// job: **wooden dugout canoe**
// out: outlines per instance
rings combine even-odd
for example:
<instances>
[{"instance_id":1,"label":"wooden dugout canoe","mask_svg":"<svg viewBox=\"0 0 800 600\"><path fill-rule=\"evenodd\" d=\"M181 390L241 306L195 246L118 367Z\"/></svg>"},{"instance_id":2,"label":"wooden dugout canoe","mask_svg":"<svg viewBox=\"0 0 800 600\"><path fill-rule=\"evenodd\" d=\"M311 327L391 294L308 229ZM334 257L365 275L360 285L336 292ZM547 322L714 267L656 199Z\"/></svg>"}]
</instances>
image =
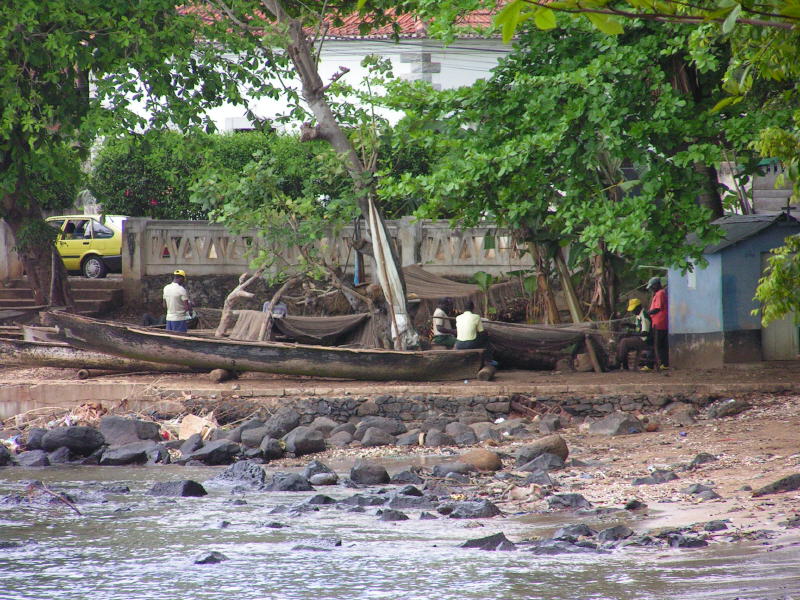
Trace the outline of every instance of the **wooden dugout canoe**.
<instances>
[{"instance_id":1,"label":"wooden dugout canoe","mask_svg":"<svg viewBox=\"0 0 800 600\"><path fill-rule=\"evenodd\" d=\"M0 338L0 363L7 365L37 366L42 367L69 368L133 372L194 372L197 370L181 365L156 363L129 359L89 350L79 349L65 343L34 341Z\"/></svg>"},{"instance_id":2,"label":"wooden dugout canoe","mask_svg":"<svg viewBox=\"0 0 800 600\"><path fill-rule=\"evenodd\" d=\"M45 317L48 324L56 326L62 339L73 346L138 360L175 364L205 369L225 369L235 371L254 371L285 375L298 375L379 381L398 380L412 380L419 381L474 379L481 365L483 350L396 351L372 349L355 349L272 342L251 342L194 337L190 335L151 331L60 312L49 312Z\"/></svg>"}]
</instances>

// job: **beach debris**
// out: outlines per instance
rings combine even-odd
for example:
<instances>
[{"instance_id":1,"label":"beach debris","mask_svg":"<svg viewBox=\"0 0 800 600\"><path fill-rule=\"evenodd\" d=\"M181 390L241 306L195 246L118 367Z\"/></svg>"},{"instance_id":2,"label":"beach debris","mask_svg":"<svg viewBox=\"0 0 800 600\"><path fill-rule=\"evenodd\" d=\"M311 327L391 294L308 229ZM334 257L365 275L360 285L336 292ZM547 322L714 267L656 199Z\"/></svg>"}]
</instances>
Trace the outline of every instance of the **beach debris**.
<instances>
[{"instance_id":1,"label":"beach debris","mask_svg":"<svg viewBox=\"0 0 800 600\"><path fill-rule=\"evenodd\" d=\"M747 401L743 399L736 399L733 398L714 403L708 408L707 413L708 417L717 419L737 415L751 408L751 404Z\"/></svg>"},{"instance_id":2,"label":"beach debris","mask_svg":"<svg viewBox=\"0 0 800 600\"><path fill-rule=\"evenodd\" d=\"M203 417L191 414L187 414L181 419L178 434L178 439L185 440L195 434L199 434L203 440L208 439L212 431L219 427L212 410L207 416Z\"/></svg>"}]
</instances>

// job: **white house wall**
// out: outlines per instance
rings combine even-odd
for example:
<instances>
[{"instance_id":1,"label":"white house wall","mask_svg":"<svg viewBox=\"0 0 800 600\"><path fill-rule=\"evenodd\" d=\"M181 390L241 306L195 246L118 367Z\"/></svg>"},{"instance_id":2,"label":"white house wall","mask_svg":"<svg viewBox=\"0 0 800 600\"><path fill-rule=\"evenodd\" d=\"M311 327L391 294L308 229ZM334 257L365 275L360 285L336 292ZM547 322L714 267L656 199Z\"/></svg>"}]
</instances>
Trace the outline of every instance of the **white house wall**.
<instances>
[{"instance_id":1,"label":"white house wall","mask_svg":"<svg viewBox=\"0 0 800 600\"><path fill-rule=\"evenodd\" d=\"M323 81L327 81L343 66L350 70L343 80L352 85L358 85L367 75L369 71L360 65L364 57L370 55L378 55L391 61L395 76L411 80L427 80L439 89L447 89L469 85L482 78L487 78L500 59L510 51L510 47L497 40L468 39L456 42L445 48L441 43L428 40L403 40L398 43L391 40L329 40L324 45L321 57L320 72ZM210 116L220 131L229 131L252 127L245 115L244 107L227 104L210 111ZM272 119L289 111L287 104L283 100L261 99L252 102L249 107L259 118ZM388 113L383 114L391 120L396 120L400 115Z\"/></svg>"}]
</instances>

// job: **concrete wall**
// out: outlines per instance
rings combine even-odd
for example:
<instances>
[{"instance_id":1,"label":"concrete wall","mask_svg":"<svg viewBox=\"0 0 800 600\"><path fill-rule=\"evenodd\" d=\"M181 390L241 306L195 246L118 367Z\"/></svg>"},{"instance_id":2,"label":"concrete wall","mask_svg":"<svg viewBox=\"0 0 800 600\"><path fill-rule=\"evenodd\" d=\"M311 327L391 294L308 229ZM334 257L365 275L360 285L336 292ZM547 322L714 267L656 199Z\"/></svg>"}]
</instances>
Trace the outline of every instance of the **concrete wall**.
<instances>
[{"instance_id":1,"label":"concrete wall","mask_svg":"<svg viewBox=\"0 0 800 600\"><path fill-rule=\"evenodd\" d=\"M800 225L788 223L777 223L754 236L721 250L722 260L723 331L752 330L761 328L760 317L751 314L752 310L760 308L759 304L753 299L759 279L762 275L761 254L783 245L785 238L800 231Z\"/></svg>"},{"instance_id":2,"label":"concrete wall","mask_svg":"<svg viewBox=\"0 0 800 600\"><path fill-rule=\"evenodd\" d=\"M763 359L760 314L753 315L752 311L760 308L759 303L754 300L755 291L762 273L762 254L782 245L787 236L800 232L800 226L793 223L776 223L759 234L727 248L722 251L722 289L723 307L724 363L730 363L759 361Z\"/></svg>"},{"instance_id":3,"label":"concrete wall","mask_svg":"<svg viewBox=\"0 0 800 600\"><path fill-rule=\"evenodd\" d=\"M708 266L704 268L696 267L694 271L683 275L677 270L669 270L668 278L670 364L677 368L691 368L701 365L708 367L721 367L723 354L722 323L721 274L722 260L719 254L707 255Z\"/></svg>"},{"instance_id":4,"label":"concrete wall","mask_svg":"<svg viewBox=\"0 0 800 600\"><path fill-rule=\"evenodd\" d=\"M683 275L677 270L673 269L668 272L669 327L672 334L687 334L702 333L721 330L723 320L722 299L720 294L722 261L719 253L706 256L709 265L703 269L696 265L694 272Z\"/></svg>"},{"instance_id":5,"label":"concrete wall","mask_svg":"<svg viewBox=\"0 0 800 600\"><path fill-rule=\"evenodd\" d=\"M668 273L670 312L670 363L679 368L719 367L727 363L762 361L760 316L750 313L760 305L753 299L759 279L762 275L761 262L762 254L783 244L787 236L800 232L800 225L789 223L777 223L754 236L707 256L710 266L694 275L682 275L676 269Z\"/></svg>"},{"instance_id":6,"label":"concrete wall","mask_svg":"<svg viewBox=\"0 0 800 600\"><path fill-rule=\"evenodd\" d=\"M15 244L15 240L10 228L3 220L0 220L0 282L8 281L22 277L23 269L22 265L13 249Z\"/></svg>"},{"instance_id":7,"label":"concrete wall","mask_svg":"<svg viewBox=\"0 0 800 600\"><path fill-rule=\"evenodd\" d=\"M297 263L300 258L296 248L276 247L253 231L239 235L229 232L224 226L203 221L159 221L142 218L130 218L124 223L122 257L123 277L127 301L145 301L146 295L142 282L149 278L168 275L177 268L185 269L192 276L237 276L248 269L251 253L258 249L265 250L275 256L276 264L273 270ZM386 223L403 265L420 264L428 270L441 276L468 278L478 271L484 271L497 275L532 266L531 256L516 246L508 232L499 231L491 224L468 229L452 229L447 221L420 221L407 217ZM340 267L344 272L353 273L354 254L347 242L352 238L352 227L345 227L340 231L332 232L320 242L329 263ZM495 238L495 248L484 248L487 235Z\"/></svg>"}]
</instances>

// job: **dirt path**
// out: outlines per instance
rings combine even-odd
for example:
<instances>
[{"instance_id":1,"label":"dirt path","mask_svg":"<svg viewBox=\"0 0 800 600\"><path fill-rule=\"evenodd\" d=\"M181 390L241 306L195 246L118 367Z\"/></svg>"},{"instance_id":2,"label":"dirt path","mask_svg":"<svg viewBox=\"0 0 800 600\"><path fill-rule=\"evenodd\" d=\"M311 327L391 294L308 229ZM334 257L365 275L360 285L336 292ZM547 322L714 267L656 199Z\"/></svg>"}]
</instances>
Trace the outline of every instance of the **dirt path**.
<instances>
[{"instance_id":1,"label":"dirt path","mask_svg":"<svg viewBox=\"0 0 800 600\"><path fill-rule=\"evenodd\" d=\"M612 371L599 374L591 372L525 371L521 370L499 371L494 381L490 382L471 381L470 383L501 388L505 386L523 387L528 386L642 386L715 385L720 387L744 385L800 386L800 370L796 361L737 365L719 369L673 370L658 373L646 372ZM333 386L340 388L360 389L389 388L395 385L412 385L419 388L448 386L459 387L461 382L370 382L325 378L276 376L260 373L244 373L238 381L239 385L247 385L254 388L307 387ZM77 369L33 368L14 366L0 366L0 383L33 383L59 381L75 381ZM208 381L204 375L192 374L126 374L108 373L98 375L97 380L148 383L156 380L172 385L185 384L189 388L202 382L205 388Z\"/></svg>"}]
</instances>

